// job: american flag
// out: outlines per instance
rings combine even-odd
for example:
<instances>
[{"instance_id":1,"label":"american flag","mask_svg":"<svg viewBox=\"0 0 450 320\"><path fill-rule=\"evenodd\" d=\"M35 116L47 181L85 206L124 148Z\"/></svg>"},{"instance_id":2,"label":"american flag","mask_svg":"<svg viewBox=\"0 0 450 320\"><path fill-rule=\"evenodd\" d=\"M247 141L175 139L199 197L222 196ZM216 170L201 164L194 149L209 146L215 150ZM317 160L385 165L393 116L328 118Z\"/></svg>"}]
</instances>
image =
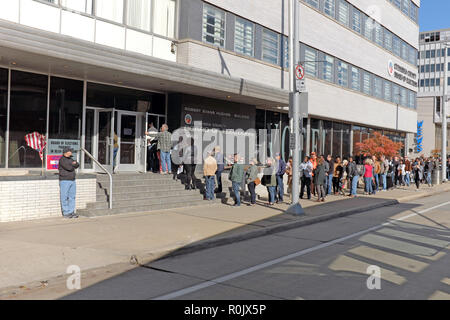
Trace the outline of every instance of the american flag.
<instances>
[{"instance_id":1,"label":"american flag","mask_svg":"<svg viewBox=\"0 0 450 320\"><path fill-rule=\"evenodd\" d=\"M43 159L43 151L46 146L46 141L45 136L38 133L38 132L34 132L25 136L25 140L28 146L33 149L39 152L39 154L41 158L42 161Z\"/></svg>"}]
</instances>

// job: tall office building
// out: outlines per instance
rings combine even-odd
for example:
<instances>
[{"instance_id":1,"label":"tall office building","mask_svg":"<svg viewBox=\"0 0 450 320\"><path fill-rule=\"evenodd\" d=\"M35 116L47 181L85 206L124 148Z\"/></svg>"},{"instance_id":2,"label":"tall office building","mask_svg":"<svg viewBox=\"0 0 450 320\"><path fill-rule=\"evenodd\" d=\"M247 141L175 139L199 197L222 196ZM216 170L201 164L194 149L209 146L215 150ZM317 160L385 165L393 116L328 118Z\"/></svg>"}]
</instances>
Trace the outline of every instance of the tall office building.
<instances>
[{"instance_id":1,"label":"tall office building","mask_svg":"<svg viewBox=\"0 0 450 320\"><path fill-rule=\"evenodd\" d=\"M422 151L417 150L417 145L414 151L418 154L430 155L433 150L442 150L442 114L444 99L444 86L447 86L447 95L450 91L450 29L445 29L441 30L420 32L420 53L418 62L419 72L418 114L418 120L423 132ZM447 144L447 155L450 151L450 149ZM447 106L447 118L450 114ZM447 142L450 138L450 129L448 135Z\"/></svg>"}]
</instances>

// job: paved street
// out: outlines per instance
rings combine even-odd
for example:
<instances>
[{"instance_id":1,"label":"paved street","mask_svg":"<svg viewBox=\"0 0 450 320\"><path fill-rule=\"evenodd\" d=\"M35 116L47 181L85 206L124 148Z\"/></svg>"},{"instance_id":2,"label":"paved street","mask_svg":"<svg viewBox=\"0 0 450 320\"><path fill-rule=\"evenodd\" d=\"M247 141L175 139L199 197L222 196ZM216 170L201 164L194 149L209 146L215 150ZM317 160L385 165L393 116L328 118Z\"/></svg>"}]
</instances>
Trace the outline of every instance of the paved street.
<instances>
[{"instance_id":1,"label":"paved street","mask_svg":"<svg viewBox=\"0 0 450 320\"><path fill-rule=\"evenodd\" d=\"M67 299L290 299L450 299L450 255L450 192L382 208L270 235L160 260L129 271L65 297ZM381 272L381 290L368 290L367 283L369 266L378 266Z\"/></svg>"}]
</instances>

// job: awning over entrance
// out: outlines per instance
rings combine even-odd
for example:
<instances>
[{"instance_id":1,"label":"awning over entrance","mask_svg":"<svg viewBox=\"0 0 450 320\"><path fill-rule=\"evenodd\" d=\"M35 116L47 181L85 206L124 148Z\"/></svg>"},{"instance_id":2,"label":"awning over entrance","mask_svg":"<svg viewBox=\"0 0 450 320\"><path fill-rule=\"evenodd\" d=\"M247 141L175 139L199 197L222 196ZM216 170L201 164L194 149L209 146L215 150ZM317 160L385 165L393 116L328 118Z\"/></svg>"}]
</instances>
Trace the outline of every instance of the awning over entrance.
<instances>
[{"instance_id":1,"label":"awning over entrance","mask_svg":"<svg viewBox=\"0 0 450 320\"><path fill-rule=\"evenodd\" d=\"M247 104L255 105L262 108L277 108L288 105L289 100L287 91L245 80L226 76L176 63L95 44L69 37L47 32L8 22L0 21L0 31L1 65L33 71L114 84L149 90L164 92L178 92Z\"/></svg>"}]
</instances>

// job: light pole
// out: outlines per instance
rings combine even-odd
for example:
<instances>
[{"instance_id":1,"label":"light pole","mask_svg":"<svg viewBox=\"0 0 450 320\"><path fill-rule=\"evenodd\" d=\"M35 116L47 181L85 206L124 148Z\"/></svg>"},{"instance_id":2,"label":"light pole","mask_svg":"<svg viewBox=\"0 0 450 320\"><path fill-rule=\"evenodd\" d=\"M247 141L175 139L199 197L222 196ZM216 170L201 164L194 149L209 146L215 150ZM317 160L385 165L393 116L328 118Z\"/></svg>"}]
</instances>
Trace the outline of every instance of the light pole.
<instances>
[{"instance_id":1,"label":"light pole","mask_svg":"<svg viewBox=\"0 0 450 320\"><path fill-rule=\"evenodd\" d=\"M290 207L288 208L287 213L298 215L304 214L304 211L299 202L299 186L300 174L299 170L300 162L300 94L296 87L295 72L296 64L300 60L299 49L299 31L298 20L299 16L298 11L298 0L289 0L289 48L290 92L290 112L289 112L292 117L293 135L294 139L295 139L293 151L292 185L292 202Z\"/></svg>"},{"instance_id":2,"label":"light pole","mask_svg":"<svg viewBox=\"0 0 450 320\"><path fill-rule=\"evenodd\" d=\"M446 107L448 96L447 97L448 77L448 68L449 70L448 61L448 51L450 47L450 43L444 43L445 53L444 73L443 90L442 109L441 113L442 125L442 150L441 154L442 172L442 181L445 182L447 181L447 168L446 164L447 156L447 112Z\"/></svg>"}]
</instances>

